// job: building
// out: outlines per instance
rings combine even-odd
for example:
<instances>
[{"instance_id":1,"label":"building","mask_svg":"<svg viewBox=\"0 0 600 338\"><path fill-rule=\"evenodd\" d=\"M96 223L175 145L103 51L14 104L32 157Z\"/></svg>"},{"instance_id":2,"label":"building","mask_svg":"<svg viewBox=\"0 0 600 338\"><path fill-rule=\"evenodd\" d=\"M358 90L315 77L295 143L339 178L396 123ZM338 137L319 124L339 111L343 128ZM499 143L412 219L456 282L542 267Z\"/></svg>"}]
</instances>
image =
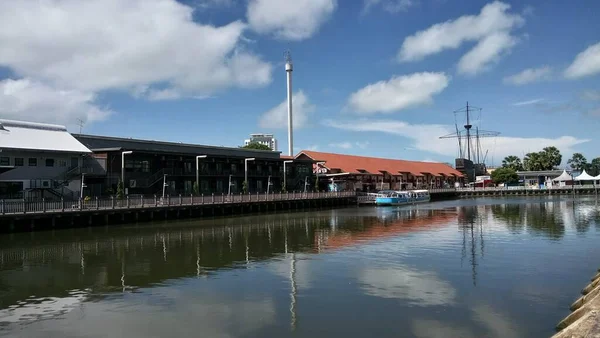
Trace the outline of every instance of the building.
<instances>
[{"instance_id":1,"label":"building","mask_svg":"<svg viewBox=\"0 0 600 338\"><path fill-rule=\"evenodd\" d=\"M318 177L319 189L338 190L374 191L388 189L399 190L421 188L435 188L454 187L456 183L464 185L464 177L462 173L443 163L409 161L327 153L304 150L295 156L295 160L309 160L314 162L313 171Z\"/></svg>"},{"instance_id":2,"label":"building","mask_svg":"<svg viewBox=\"0 0 600 338\"><path fill-rule=\"evenodd\" d=\"M72 136L64 126L57 125L5 120L0 120L0 199L58 199L62 197L74 198L79 195L81 184L81 169L86 157L92 152Z\"/></svg>"},{"instance_id":3,"label":"building","mask_svg":"<svg viewBox=\"0 0 600 338\"><path fill-rule=\"evenodd\" d=\"M281 157L279 152L239 148L232 148L126 138L73 134L76 139L93 151L93 157L104 170L106 175L86 178L87 194L96 196L116 194L118 182L124 177L125 194L162 195L164 181L166 184L165 194L170 195L188 195L194 193L194 182L199 179L198 192L202 194L225 194L242 192L246 173L245 164L248 163L248 189L250 193L282 191L284 163L287 159ZM301 190L306 176L312 176L312 162L308 160L286 163L287 190ZM123 166L121 158L125 159Z\"/></svg>"},{"instance_id":4,"label":"building","mask_svg":"<svg viewBox=\"0 0 600 338\"><path fill-rule=\"evenodd\" d=\"M277 151L277 140L275 139L273 134L250 134L250 139L246 139L244 142L245 146L251 143L257 143L265 145L270 147L273 151Z\"/></svg>"},{"instance_id":5,"label":"building","mask_svg":"<svg viewBox=\"0 0 600 338\"><path fill-rule=\"evenodd\" d=\"M519 178L519 183L523 184L524 186L529 188L534 187L547 187L559 184L552 181L563 174L563 170L548 170L546 171L516 171ZM569 175L578 176L574 173L568 172ZM568 185L572 185L572 181L567 183Z\"/></svg>"}]
</instances>

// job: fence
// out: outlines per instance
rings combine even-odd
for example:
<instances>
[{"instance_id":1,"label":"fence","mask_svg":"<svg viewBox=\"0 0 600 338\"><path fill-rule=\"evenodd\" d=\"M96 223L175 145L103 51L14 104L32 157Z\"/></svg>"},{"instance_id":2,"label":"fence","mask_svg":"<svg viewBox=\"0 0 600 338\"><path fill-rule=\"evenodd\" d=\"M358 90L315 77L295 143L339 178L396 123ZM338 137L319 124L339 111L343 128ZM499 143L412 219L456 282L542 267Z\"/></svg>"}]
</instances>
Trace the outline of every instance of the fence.
<instances>
[{"instance_id":1,"label":"fence","mask_svg":"<svg viewBox=\"0 0 600 338\"><path fill-rule=\"evenodd\" d=\"M545 187L541 188L536 186L531 186L527 187L521 186L492 187L467 187L457 188L456 191L459 192L487 191L491 192L510 191L548 191L560 191L583 190L593 190L597 189L597 186L591 185L576 185L574 186L561 186Z\"/></svg>"},{"instance_id":2,"label":"fence","mask_svg":"<svg viewBox=\"0 0 600 338\"><path fill-rule=\"evenodd\" d=\"M0 215L13 214L20 214L54 212L69 212L87 210L100 210L138 208L157 208L175 206L212 205L218 205L236 203L244 203L274 201L308 200L317 199L324 199L348 197L356 197L356 192L291 192L289 193L255 194L227 194L204 196L184 196L172 197L168 196L164 198L155 196L150 198L143 196L132 198L128 197L124 199L106 198L101 199L97 198L92 200L68 202L64 200L58 201L45 201L45 200L33 202L29 201L10 201L0 200Z\"/></svg>"}]
</instances>

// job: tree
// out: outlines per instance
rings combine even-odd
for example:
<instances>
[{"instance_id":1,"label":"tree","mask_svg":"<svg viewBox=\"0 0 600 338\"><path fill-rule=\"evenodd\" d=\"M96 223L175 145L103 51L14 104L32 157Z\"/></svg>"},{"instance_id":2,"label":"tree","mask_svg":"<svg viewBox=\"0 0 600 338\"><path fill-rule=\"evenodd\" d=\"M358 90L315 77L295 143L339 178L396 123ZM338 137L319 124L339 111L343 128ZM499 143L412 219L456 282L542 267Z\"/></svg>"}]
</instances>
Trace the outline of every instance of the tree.
<instances>
[{"instance_id":1,"label":"tree","mask_svg":"<svg viewBox=\"0 0 600 338\"><path fill-rule=\"evenodd\" d=\"M524 158L523 161L523 165L526 171L538 171L545 170L541 158L540 153L536 152L532 152L534 153L527 153Z\"/></svg>"},{"instance_id":2,"label":"tree","mask_svg":"<svg viewBox=\"0 0 600 338\"><path fill-rule=\"evenodd\" d=\"M272 151L272 148L267 145L256 142L250 142L250 143L241 147L241 148L259 150L265 150Z\"/></svg>"},{"instance_id":3,"label":"tree","mask_svg":"<svg viewBox=\"0 0 600 338\"><path fill-rule=\"evenodd\" d=\"M508 183L514 183L518 182L519 178L516 172L513 168L507 167L496 168L491 174L491 178L492 180L495 184Z\"/></svg>"},{"instance_id":4,"label":"tree","mask_svg":"<svg viewBox=\"0 0 600 338\"><path fill-rule=\"evenodd\" d=\"M545 168L545 169L542 170L551 170L560 165L562 161L562 156L557 148L553 146L543 148L541 154Z\"/></svg>"},{"instance_id":5,"label":"tree","mask_svg":"<svg viewBox=\"0 0 600 338\"><path fill-rule=\"evenodd\" d=\"M199 195L199 187L197 182L194 182L193 185L193 194L195 195Z\"/></svg>"},{"instance_id":6,"label":"tree","mask_svg":"<svg viewBox=\"0 0 600 338\"><path fill-rule=\"evenodd\" d=\"M523 170L523 165L520 158L517 156L512 155L504 158L502 162L502 167L509 168L511 168L516 171L519 171Z\"/></svg>"},{"instance_id":7,"label":"tree","mask_svg":"<svg viewBox=\"0 0 600 338\"><path fill-rule=\"evenodd\" d=\"M571 159L569 159L567 163L568 163L571 168L575 170L580 171L584 170L587 166L587 160L583 154L579 153L574 153Z\"/></svg>"},{"instance_id":8,"label":"tree","mask_svg":"<svg viewBox=\"0 0 600 338\"><path fill-rule=\"evenodd\" d=\"M123 199L124 197L124 191L123 182L121 181L119 181L117 187L117 198L119 199Z\"/></svg>"},{"instance_id":9,"label":"tree","mask_svg":"<svg viewBox=\"0 0 600 338\"><path fill-rule=\"evenodd\" d=\"M600 174L600 157L599 157L592 159L591 163L588 164L586 169L590 175L595 176Z\"/></svg>"},{"instance_id":10,"label":"tree","mask_svg":"<svg viewBox=\"0 0 600 338\"><path fill-rule=\"evenodd\" d=\"M246 194L250 191L248 191L248 186L247 181L244 181L242 185L242 190L244 194Z\"/></svg>"}]
</instances>

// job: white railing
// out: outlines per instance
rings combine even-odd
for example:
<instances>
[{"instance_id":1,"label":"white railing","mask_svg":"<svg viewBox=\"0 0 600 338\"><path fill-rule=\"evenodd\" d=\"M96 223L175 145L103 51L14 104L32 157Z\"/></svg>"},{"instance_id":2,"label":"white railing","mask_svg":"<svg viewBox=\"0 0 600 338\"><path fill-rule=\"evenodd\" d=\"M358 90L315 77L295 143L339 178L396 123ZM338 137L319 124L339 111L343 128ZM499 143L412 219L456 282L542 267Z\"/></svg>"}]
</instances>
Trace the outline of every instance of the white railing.
<instances>
[{"instance_id":1,"label":"white railing","mask_svg":"<svg viewBox=\"0 0 600 338\"><path fill-rule=\"evenodd\" d=\"M90 200L78 201L24 201L10 201L0 200L0 215L13 214L43 213L50 212L70 212L86 210L86 211L133 208L157 208L179 206L210 205L217 205L237 203L248 203L274 201L310 200L319 199L331 199L349 197L356 197L356 192L288 192L290 193L252 194L217 194L197 196L169 196L164 198L155 196L150 198L143 196L123 199L109 198L95 198Z\"/></svg>"},{"instance_id":2,"label":"white railing","mask_svg":"<svg viewBox=\"0 0 600 338\"><path fill-rule=\"evenodd\" d=\"M598 188L598 186L590 185L577 185L573 186L563 186L545 187L541 188L533 186L526 187L520 186L494 187L475 187L477 188L469 187L462 187L455 190L458 192L467 192L488 191L492 192L499 191L560 191L583 190L593 190Z\"/></svg>"}]
</instances>

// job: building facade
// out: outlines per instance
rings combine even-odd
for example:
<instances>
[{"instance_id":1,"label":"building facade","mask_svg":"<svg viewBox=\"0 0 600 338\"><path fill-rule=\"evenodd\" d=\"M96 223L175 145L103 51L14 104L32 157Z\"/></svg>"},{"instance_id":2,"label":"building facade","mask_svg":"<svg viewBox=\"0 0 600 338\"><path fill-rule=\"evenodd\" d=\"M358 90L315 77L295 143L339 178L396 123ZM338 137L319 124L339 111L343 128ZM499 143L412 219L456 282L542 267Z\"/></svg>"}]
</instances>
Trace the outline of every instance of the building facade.
<instances>
[{"instance_id":1,"label":"building facade","mask_svg":"<svg viewBox=\"0 0 600 338\"><path fill-rule=\"evenodd\" d=\"M265 145L270 147L273 151L277 151L278 150L277 145L277 140L275 139L273 134L250 134L250 138L244 141L244 145L247 145L251 143L257 143Z\"/></svg>"},{"instance_id":2,"label":"building facade","mask_svg":"<svg viewBox=\"0 0 600 338\"><path fill-rule=\"evenodd\" d=\"M64 126L8 120L0 120L1 129L0 134L0 199L59 199L63 197L72 198L79 195L81 184L81 167L91 151L69 134Z\"/></svg>"},{"instance_id":3,"label":"building facade","mask_svg":"<svg viewBox=\"0 0 600 338\"><path fill-rule=\"evenodd\" d=\"M318 178L319 190L355 191L368 192L391 189L392 190L449 188L464 184L464 177L462 173L443 163L409 161L327 153L303 150L294 158L298 160L310 160L314 162L313 171Z\"/></svg>"},{"instance_id":4,"label":"building facade","mask_svg":"<svg viewBox=\"0 0 600 338\"><path fill-rule=\"evenodd\" d=\"M118 184L123 175L125 193L131 195L162 195L165 184L165 195L187 195L195 193L194 185L198 176L198 194L237 194L243 191L243 184L247 173L248 180L248 192L253 193L278 192L283 190L283 169L285 158L280 157L279 152L237 148L231 148L111 137L75 134L74 137L93 151L93 157L105 171L104 177L90 177L86 182L90 195L97 196L116 194ZM308 160L286 163L287 191L300 190L305 176L312 176L312 162Z\"/></svg>"}]
</instances>

